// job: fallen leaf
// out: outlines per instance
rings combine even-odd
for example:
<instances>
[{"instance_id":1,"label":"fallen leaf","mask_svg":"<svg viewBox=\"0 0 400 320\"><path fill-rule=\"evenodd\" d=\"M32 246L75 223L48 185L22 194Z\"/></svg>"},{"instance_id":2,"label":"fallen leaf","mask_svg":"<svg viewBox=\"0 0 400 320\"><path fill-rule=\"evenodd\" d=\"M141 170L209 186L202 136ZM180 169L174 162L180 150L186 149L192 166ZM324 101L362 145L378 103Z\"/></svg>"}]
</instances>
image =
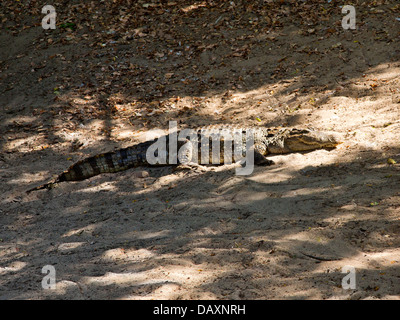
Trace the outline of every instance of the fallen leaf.
<instances>
[{"instance_id":1,"label":"fallen leaf","mask_svg":"<svg viewBox=\"0 0 400 320\"><path fill-rule=\"evenodd\" d=\"M388 164L396 164L397 163L394 159L390 158L388 158L387 161Z\"/></svg>"}]
</instances>

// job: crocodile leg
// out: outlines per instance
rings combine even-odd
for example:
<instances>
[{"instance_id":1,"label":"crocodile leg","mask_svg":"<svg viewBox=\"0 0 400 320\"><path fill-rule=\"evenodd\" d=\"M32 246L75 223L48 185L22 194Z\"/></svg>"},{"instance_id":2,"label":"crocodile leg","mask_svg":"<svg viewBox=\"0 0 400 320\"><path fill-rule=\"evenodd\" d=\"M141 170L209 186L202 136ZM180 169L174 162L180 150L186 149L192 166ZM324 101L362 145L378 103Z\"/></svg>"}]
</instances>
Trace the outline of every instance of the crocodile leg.
<instances>
[{"instance_id":1,"label":"crocodile leg","mask_svg":"<svg viewBox=\"0 0 400 320\"><path fill-rule=\"evenodd\" d=\"M255 151L254 154L254 163L255 165L266 166L272 165L275 163L271 160L266 158L264 155L257 151Z\"/></svg>"}]
</instances>

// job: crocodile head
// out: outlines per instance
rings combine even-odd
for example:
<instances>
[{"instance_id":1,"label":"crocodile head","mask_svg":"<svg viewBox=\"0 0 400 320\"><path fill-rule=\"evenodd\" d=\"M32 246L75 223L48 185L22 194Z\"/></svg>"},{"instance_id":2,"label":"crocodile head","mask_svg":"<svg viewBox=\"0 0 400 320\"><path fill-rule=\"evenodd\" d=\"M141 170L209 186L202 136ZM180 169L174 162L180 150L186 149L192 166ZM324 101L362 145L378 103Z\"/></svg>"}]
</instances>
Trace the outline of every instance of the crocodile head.
<instances>
[{"instance_id":1,"label":"crocodile head","mask_svg":"<svg viewBox=\"0 0 400 320\"><path fill-rule=\"evenodd\" d=\"M338 133L334 132L314 131L305 129L304 130L296 129L292 129L286 131L282 134L280 139L275 143L269 145L267 150L271 153L279 153L302 152L310 151L318 149L331 149L335 148L338 144L342 143L340 135Z\"/></svg>"},{"instance_id":2,"label":"crocodile head","mask_svg":"<svg viewBox=\"0 0 400 320\"><path fill-rule=\"evenodd\" d=\"M335 148L338 144L342 143L339 134L335 132L312 131L310 130L292 130L288 136L286 136L284 144L288 148L292 151L296 151L298 152L302 151L306 151L318 149L330 149Z\"/></svg>"}]
</instances>

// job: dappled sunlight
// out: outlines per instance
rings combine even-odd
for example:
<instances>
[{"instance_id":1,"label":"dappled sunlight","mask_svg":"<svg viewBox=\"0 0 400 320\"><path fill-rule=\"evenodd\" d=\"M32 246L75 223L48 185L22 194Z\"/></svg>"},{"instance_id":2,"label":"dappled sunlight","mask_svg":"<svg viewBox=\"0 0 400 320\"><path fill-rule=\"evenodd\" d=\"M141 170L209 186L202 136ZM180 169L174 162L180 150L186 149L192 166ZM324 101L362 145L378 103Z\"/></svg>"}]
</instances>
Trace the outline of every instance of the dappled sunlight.
<instances>
[{"instance_id":1,"label":"dappled sunlight","mask_svg":"<svg viewBox=\"0 0 400 320\"><path fill-rule=\"evenodd\" d=\"M95 184L91 186L90 187L91 184L88 186L79 190L74 191L72 192L81 193L98 193L99 191L106 192L113 191L117 191L118 189L113 183L107 182L106 182L99 184Z\"/></svg>"},{"instance_id":2,"label":"dappled sunlight","mask_svg":"<svg viewBox=\"0 0 400 320\"><path fill-rule=\"evenodd\" d=\"M341 15L335 1L193 1L189 3L182 0L153 3L114 1L70 3L57 7L57 16L67 18L54 29L43 31L36 23L41 8L34 2L4 0L6 11L0 22L4 29L0 44L14 43L11 48L0 53L1 77L0 151L1 289L0 299L32 299L36 298L89 299L381 299L398 295L400 230L398 185L400 156L399 138L400 66L397 3L391 0L383 3L357 3L357 30L344 30L340 24ZM50 190L38 190L26 195L26 189L51 180L74 163L87 157L131 146L166 133L170 121L178 121L178 129L201 127L212 124L233 124L244 127L275 127L310 128L340 133L345 140L336 149L266 156L275 162L270 166L256 166L249 176L236 176L237 165L211 166L183 171L170 167L144 167L100 175L78 182L62 182ZM357 268L357 291L347 292L341 288L342 268L345 264ZM41 267L54 264L57 274L57 290L41 290ZM385 13L371 12L378 7Z\"/></svg>"},{"instance_id":3,"label":"dappled sunlight","mask_svg":"<svg viewBox=\"0 0 400 320\"><path fill-rule=\"evenodd\" d=\"M345 207L351 200L338 203L344 208L339 211L329 206L315 211L294 204L311 199L318 202L333 191L337 196L346 193L346 188L335 181L325 181L327 187L317 188L318 179L314 175L320 170L328 170L336 161L307 170L309 186L300 186L302 179L297 170L270 167L271 172L256 168L254 177L238 177L230 174L233 170L222 167L215 171L174 176L177 187L169 190L162 179L146 188L148 200L144 200L136 188L134 194L118 191L124 183L124 173L112 182L114 189L107 191L107 199L103 199L95 206L81 197L85 192L72 191L70 204L63 209L63 215L78 223L75 228L68 228L60 235L63 239L68 238L68 242L60 242L56 228L50 237L55 237L57 252L62 258L89 251L93 265L105 265L104 273L92 275L88 271L78 278L85 292L107 288L115 289L119 298L133 299L187 296L187 293L213 298L227 295L239 298L239 292L233 287L245 285L268 297L267 287L284 288L286 298L295 298L294 290L304 294L307 299L319 298L321 288L327 292L334 292L334 296L341 297L346 295L338 288L332 291L332 287L340 285L342 274L338 271L326 275L326 268L340 269L343 264L350 264L361 270L367 270L375 265L367 263L371 257L356 246L352 247L339 231L356 218L355 207ZM165 202L160 196L167 190L187 192L188 188L196 188L197 197L190 196ZM382 261L381 269L393 267L396 263ZM55 199L47 198L51 208L59 200L59 194ZM315 265L316 259L339 259ZM62 283L60 288L65 285L72 290L75 282ZM304 285L303 289L297 290L293 280ZM318 288L308 289L308 284L318 283ZM64 183L58 192L71 187ZM334 228L330 234L322 225ZM62 281L67 281L67 275L61 272ZM117 207L106 209L112 203L118 203ZM60 292L60 296L68 294L69 290ZM213 183L206 183L213 176ZM296 211L307 213L299 216ZM275 212L271 216L264 211ZM363 218L373 218L372 214ZM334 234L338 239L330 239ZM346 164L342 159L341 166Z\"/></svg>"},{"instance_id":4,"label":"dappled sunlight","mask_svg":"<svg viewBox=\"0 0 400 320\"><path fill-rule=\"evenodd\" d=\"M383 63L376 66L369 68L365 74L373 78L367 78L367 80L373 81L377 82L376 81L380 80L384 82L393 81L397 82L399 80L400 66L393 64ZM361 81L363 79L361 78L357 78Z\"/></svg>"},{"instance_id":5,"label":"dappled sunlight","mask_svg":"<svg viewBox=\"0 0 400 320\"><path fill-rule=\"evenodd\" d=\"M127 232L121 235L121 238L124 239L146 240L150 240L154 238L156 239L161 238L165 238L169 237L174 233L170 230L152 231L154 232L148 231L144 231L134 230L136 231Z\"/></svg>"},{"instance_id":6,"label":"dappled sunlight","mask_svg":"<svg viewBox=\"0 0 400 320\"><path fill-rule=\"evenodd\" d=\"M191 268L173 265L165 265L162 272L164 276L160 278L157 268L151 271L141 272L130 271L121 273L109 272L101 276L93 277L83 277L82 282L86 285L106 286L111 285L126 285L131 284L135 286L142 286L155 284L176 283L186 282L189 278L191 283L195 286L203 282L205 278L209 275L207 271L201 270L194 266ZM175 280L168 280L173 279Z\"/></svg>"},{"instance_id":7,"label":"dappled sunlight","mask_svg":"<svg viewBox=\"0 0 400 320\"><path fill-rule=\"evenodd\" d=\"M87 243L85 242L70 242L66 243L63 243L58 246L57 249L61 254L66 253L68 253L69 254L83 246L87 245Z\"/></svg>"},{"instance_id":8,"label":"dappled sunlight","mask_svg":"<svg viewBox=\"0 0 400 320\"><path fill-rule=\"evenodd\" d=\"M379 268L392 267L397 266L400 262L400 249L396 248L397 249L392 249L388 248L382 252L370 253L368 253L367 256L371 261L369 268L370 267Z\"/></svg>"},{"instance_id":9,"label":"dappled sunlight","mask_svg":"<svg viewBox=\"0 0 400 320\"><path fill-rule=\"evenodd\" d=\"M124 285L131 284L140 286L141 285L149 284L153 284L166 281L163 279L157 279L147 280L148 272L130 272L120 273L108 272L102 276L94 277L86 277L82 279L82 282L87 285L107 286L110 285Z\"/></svg>"},{"instance_id":10,"label":"dappled sunlight","mask_svg":"<svg viewBox=\"0 0 400 320\"><path fill-rule=\"evenodd\" d=\"M11 265L3 267L0 267L0 275L4 275L5 274L14 272L18 272L25 268L27 265L27 263L25 262L20 261L16 261L11 264Z\"/></svg>"},{"instance_id":11,"label":"dappled sunlight","mask_svg":"<svg viewBox=\"0 0 400 320\"><path fill-rule=\"evenodd\" d=\"M297 189L294 191L290 191L285 194L282 194L282 198L290 198L300 196L314 195L318 195L320 193L326 193L334 191L339 191L341 187L331 188L324 188L318 187L320 188L303 188Z\"/></svg>"},{"instance_id":12,"label":"dappled sunlight","mask_svg":"<svg viewBox=\"0 0 400 320\"><path fill-rule=\"evenodd\" d=\"M3 125L11 125L18 126L30 124L36 122L37 118L33 116L14 116L16 117L11 117L5 120L2 124Z\"/></svg>"},{"instance_id":13,"label":"dappled sunlight","mask_svg":"<svg viewBox=\"0 0 400 320\"><path fill-rule=\"evenodd\" d=\"M4 149L11 151L18 151L18 153L30 153L34 151L38 151L47 149L48 148L52 149L52 148L49 144L45 143L38 145L37 140L41 140L43 138L42 134L38 134L38 135L31 136L24 138L11 140L5 144L4 145Z\"/></svg>"},{"instance_id":14,"label":"dappled sunlight","mask_svg":"<svg viewBox=\"0 0 400 320\"><path fill-rule=\"evenodd\" d=\"M65 233L60 236L62 238L66 238L76 236L82 235L80 234L85 233L93 233L96 229L96 225L94 224L90 225L88 225L81 228L69 230Z\"/></svg>"},{"instance_id":15,"label":"dappled sunlight","mask_svg":"<svg viewBox=\"0 0 400 320\"><path fill-rule=\"evenodd\" d=\"M116 249L111 249L104 252L100 258L102 260L108 262L113 262L113 261L117 262L120 260L134 262L140 262L154 258L157 254L157 252L151 251L146 249L142 249L136 250L130 249L114 248Z\"/></svg>"},{"instance_id":16,"label":"dappled sunlight","mask_svg":"<svg viewBox=\"0 0 400 320\"><path fill-rule=\"evenodd\" d=\"M45 176L49 173L46 171L41 171L43 172L27 173L22 173L20 176L13 179L11 179L7 182L10 184L19 185L27 185L32 182L35 183L43 180L43 176Z\"/></svg>"}]
</instances>

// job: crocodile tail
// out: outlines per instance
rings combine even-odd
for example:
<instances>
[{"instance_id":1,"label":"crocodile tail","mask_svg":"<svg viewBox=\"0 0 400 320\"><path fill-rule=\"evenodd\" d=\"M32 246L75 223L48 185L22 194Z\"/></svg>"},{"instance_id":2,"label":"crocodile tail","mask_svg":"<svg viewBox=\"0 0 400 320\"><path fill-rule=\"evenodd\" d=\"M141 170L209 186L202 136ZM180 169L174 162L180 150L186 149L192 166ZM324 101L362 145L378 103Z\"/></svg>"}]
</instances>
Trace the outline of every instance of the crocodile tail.
<instances>
[{"instance_id":1,"label":"crocodile tail","mask_svg":"<svg viewBox=\"0 0 400 320\"><path fill-rule=\"evenodd\" d=\"M43 184L39 186L32 188L26 191L26 193L29 193L33 191L44 189L50 189L57 183L55 182L50 182Z\"/></svg>"},{"instance_id":2,"label":"crocodile tail","mask_svg":"<svg viewBox=\"0 0 400 320\"><path fill-rule=\"evenodd\" d=\"M65 181L79 181L104 173L112 173L121 171L144 164L143 154L134 147L127 148L121 149L115 151L96 155L82 160L76 163L58 176L58 182Z\"/></svg>"},{"instance_id":3,"label":"crocodile tail","mask_svg":"<svg viewBox=\"0 0 400 320\"><path fill-rule=\"evenodd\" d=\"M146 157L146 151L149 144L150 143L146 142L131 147L120 149L115 151L96 155L79 161L71 166L63 172L54 180L31 189L26 192L29 193L32 191L44 189L51 189L57 183L65 181L80 181L104 173L112 173L122 171L134 167L147 164Z\"/></svg>"}]
</instances>

